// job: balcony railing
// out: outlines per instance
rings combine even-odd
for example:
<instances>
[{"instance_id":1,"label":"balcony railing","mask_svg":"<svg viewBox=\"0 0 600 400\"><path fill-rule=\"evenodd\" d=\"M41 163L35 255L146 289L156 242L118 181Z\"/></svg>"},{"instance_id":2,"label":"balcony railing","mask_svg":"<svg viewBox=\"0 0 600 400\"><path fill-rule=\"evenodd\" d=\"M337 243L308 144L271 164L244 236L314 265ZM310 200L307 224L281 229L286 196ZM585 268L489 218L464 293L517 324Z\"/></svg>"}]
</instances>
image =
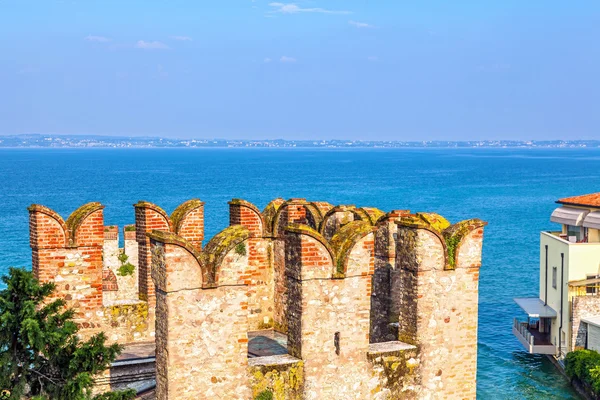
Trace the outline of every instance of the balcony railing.
<instances>
[{"instance_id":1,"label":"balcony railing","mask_svg":"<svg viewBox=\"0 0 600 400\"><path fill-rule=\"evenodd\" d=\"M548 340L548 334L540 333L537 329L532 327L526 322L522 322L515 318L514 317L513 326L513 333L529 353L534 354L548 354L555 355L557 350L555 346Z\"/></svg>"}]
</instances>

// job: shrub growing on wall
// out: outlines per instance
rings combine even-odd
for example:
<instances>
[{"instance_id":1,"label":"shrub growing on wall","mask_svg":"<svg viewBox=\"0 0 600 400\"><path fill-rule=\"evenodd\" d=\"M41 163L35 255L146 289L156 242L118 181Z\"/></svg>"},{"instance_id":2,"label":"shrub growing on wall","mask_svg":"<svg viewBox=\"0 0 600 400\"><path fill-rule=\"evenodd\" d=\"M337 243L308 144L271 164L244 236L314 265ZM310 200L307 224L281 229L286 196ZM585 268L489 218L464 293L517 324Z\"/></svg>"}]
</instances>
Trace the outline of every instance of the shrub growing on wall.
<instances>
[{"instance_id":1,"label":"shrub growing on wall","mask_svg":"<svg viewBox=\"0 0 600 400\"><path fill-rule=\"evenodd\" d=\"M133 274L135 267L135 266L128 261L129 257L123 252L119 254L118 259L120 261L121 265L118 269L117 273L121 276L128 276Z\"/></svg>"}]
</instances>

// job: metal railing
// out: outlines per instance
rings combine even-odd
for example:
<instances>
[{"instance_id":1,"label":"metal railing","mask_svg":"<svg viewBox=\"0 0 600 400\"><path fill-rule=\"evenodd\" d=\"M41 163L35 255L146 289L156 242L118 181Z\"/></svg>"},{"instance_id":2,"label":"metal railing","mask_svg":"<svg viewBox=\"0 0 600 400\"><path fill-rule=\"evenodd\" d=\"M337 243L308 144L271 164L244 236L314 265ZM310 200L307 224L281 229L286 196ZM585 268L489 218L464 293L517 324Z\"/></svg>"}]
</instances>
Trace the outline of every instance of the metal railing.
<instances>
[{"instance_id":1,"label":"metal railing","mask_svg":"<svg viewBox=\"0 0 600 400\"><path fill-rule=\"evenodd\" d=\"M534 344L535 339L533 335L529 332L528 327L528 323L519 321L517 318L514 318L514 322L513 323L514 327L525 339L532 347Z\"/></svg>"}]
</instances>

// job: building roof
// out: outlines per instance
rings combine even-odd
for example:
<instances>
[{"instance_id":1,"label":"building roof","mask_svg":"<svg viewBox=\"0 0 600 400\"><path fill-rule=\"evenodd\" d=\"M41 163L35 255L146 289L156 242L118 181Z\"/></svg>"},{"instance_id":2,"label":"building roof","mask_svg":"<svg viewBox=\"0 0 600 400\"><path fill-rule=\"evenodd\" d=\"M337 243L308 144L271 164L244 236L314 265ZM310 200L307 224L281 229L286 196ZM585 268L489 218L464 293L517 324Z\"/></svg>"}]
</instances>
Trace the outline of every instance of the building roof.
<instances>
[{"instance_id":1,"label":"building roof","mask_svg":"<svg viewBox=\"0 0 600 400\"><path fill-rule=\"evenodd\" d=\"M514 298L514 301L527 313L529 317L534 318L557 318L557 312L549 306L545 305L541 299L537 298Z\"/></svg>"},{"instance_id":2,"label":"building roof","mask_svg":"<svg viewBox=\"0 0 600 400\"><path fill-rule=\"evenodd\" d=\"M583 318L580 320L582 321L589 324L600 327L600 315L597 315L595 316Z\"/></svg>"},{"instance_id":3,"label":"building roof","mask_svg":"<svg viewBox=\"0 0 600 400\"><path fill-rule=\"evenodd\" d=\"M600 192L596 193L564 198L558 200L557 203L562 204L566 204L580 206L600 207Z\"/></svg>"},{"instance_id":4,"label":"building roof","mask_svg":"<svg viewBox=\"0 0 600 400\"><path fill-rule=\"evenodd\" d=\"M589 210L578 208L561 206L554 210L550 218L551 222L554 222L566 225L577 226L581 226L584 222L584 218L589 214Z\"/></svg>"}]
</instances>

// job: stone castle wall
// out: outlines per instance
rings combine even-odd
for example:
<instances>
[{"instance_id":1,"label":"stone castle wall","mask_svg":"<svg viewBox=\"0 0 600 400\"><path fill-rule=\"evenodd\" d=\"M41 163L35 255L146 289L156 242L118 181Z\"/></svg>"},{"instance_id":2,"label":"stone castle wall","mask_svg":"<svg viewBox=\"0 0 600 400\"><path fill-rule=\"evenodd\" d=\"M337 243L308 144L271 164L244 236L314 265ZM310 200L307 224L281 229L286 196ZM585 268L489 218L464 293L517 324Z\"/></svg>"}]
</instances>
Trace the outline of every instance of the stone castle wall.
<instances>
[{"instance_id":1,"label":"stone castle wall","mask_svg":"<svg viewBox=\"0 0 600 400\"><path fill-rule=\"evenodd\" d=\"M32 249L32 268L35 276L42 282L53 282L56 286L55 296L65 298L68 307L75 309L75 320L80 328L79 334L85 338L99 332L105 332L109 340L120 343L154 341L154 285L149 274L149 263L151 259L149 239L145 233L154 229L174 230L183 234L195 245L200 247L204 236L203 204L197 200L191 200L179 206L169 218L158 206L145 202L135 204L135 224L123 227L123 249L119 244L119 230L117 226L104 226L103 206L98 203L89 203L74 211L66 221L58 214L45 206L35 205L29 206L30 220L30 242ZM120 269L125 264L130 264L132 273L121 273Z\"/></svg>"},{"instance_id":2,"label":"stone castle wall","mask_svg":"<svg viewBox=\"0 0 600 400\"><path fill-rule=\"evenodd\" d=\"M439 392L451 397L464 398L475 398L476 387L478 278L481 259L483 224L480 220L471 220L452 226L438 216L421 215L416 217L405 217L398 220L397 259L398 270L394 272L393 287L393 300L399 313L399 336L401 340L417 345L420 349L422 394L439 398Z\"/></svg>"},{"instance_id":3,"label":"stone castle wall","mask_svg":"<svg viewBox=\"0 0 600 400\"><path fill-rule=\"evenodd\" d=\"M170 216L157 205L146 202L135 203L135 228L124 229L124 249L119 248L118 228L104 225L101 204L86 204L65 221L51 210L39 205L29 208L34 272L40 280L56 282L58 296L64 296L76 311L83 336L104 330L110 339L122 343L156 340L156 393L158 399L191 399L199 396L248 400L267 390L277 398L320 399L475 398L478 282L484 221L470 220L453 225L437 214L396 210L386 213L376 209L294 199L271 201L263 211L245 200L234 199L230 203L230 226L204 244L204 203L194 199L181 204ZM287 356L249 356L248 332L271 329L287 337ZM119 276L123 252L135 267L133 275Z\"/></svg>"}]
</instances>

